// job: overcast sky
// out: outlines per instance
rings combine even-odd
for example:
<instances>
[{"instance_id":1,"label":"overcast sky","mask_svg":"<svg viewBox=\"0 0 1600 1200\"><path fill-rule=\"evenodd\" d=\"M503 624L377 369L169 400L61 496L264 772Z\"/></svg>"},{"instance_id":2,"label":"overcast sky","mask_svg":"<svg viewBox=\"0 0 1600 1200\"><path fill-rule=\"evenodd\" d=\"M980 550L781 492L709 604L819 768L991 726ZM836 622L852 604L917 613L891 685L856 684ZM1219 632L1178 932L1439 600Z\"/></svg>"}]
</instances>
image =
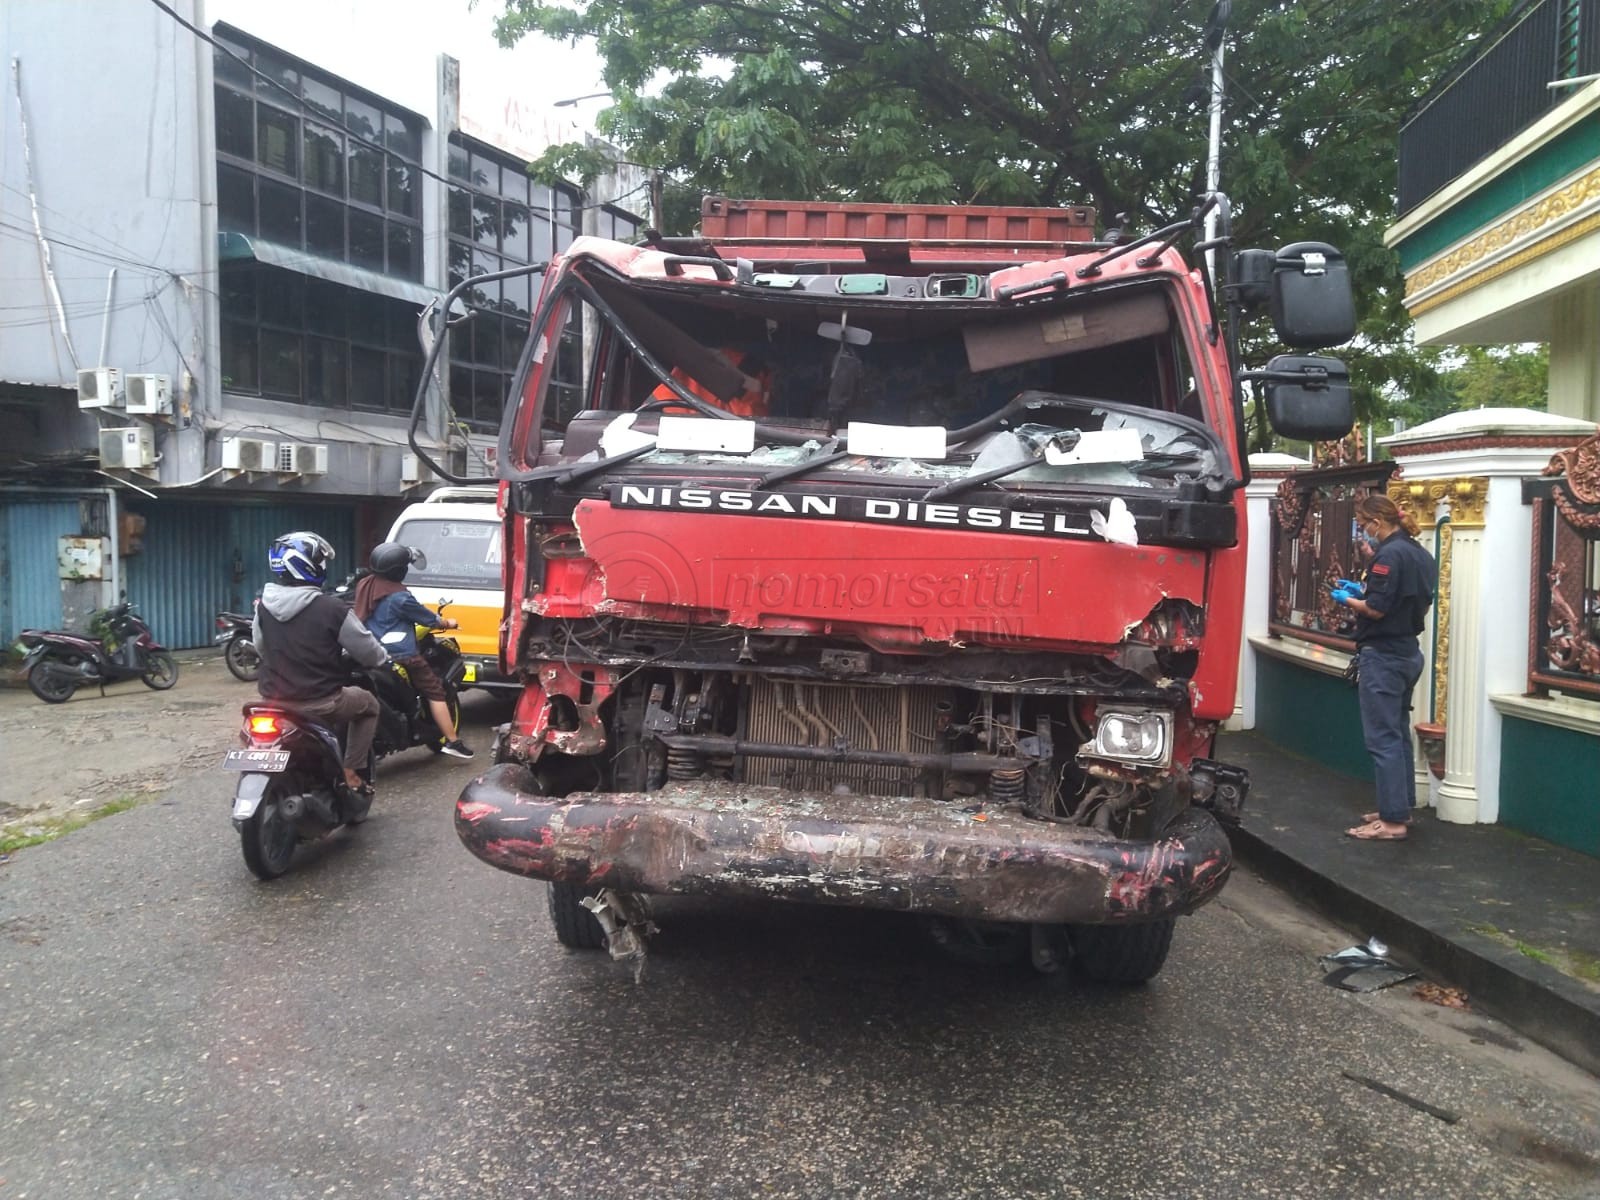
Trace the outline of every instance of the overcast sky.
<instances>
[{"instance_id":1,"label":"overcast sky","mask_svg":"<svg viewBox=\"0 0 1600 1200\"><path fill-rule=\"evenodd\" d=\"M437 53L448 53L460 60L464 77L471 72L477 81L535 108L548 108L556 100L604 90L600 59L589 42L574 46L529 35L510 50L500 50L492 34L493 20L504 6L497 0L370 0L204 0L207 22L224 21L429 117L433 114L432 64ZM594 98L559 111L590 132L594 115L608 102Z\"/></svg>"}]
</instances>

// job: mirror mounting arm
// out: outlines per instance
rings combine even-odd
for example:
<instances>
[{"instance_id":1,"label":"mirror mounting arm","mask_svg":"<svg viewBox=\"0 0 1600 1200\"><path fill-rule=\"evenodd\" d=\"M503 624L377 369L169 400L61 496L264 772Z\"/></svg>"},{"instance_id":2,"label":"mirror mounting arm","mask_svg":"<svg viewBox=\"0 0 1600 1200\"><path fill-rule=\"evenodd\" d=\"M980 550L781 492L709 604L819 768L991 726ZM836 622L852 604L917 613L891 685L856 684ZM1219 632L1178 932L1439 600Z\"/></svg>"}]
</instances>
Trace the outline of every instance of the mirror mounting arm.
<instances>
[{"instance_id":1,"label":"mirror mounting arm","mask_svg":"<svg viewBox=\"0 0 1600 1200\"><path fill-rule=\"evenodd\" d=\"M1265 370L1237 371L1234 378L1238 382L1263 382L1299 384L1313 390L1323 390L1328 386L1330 377L1327 368L1318 366L1307 366L1297 371Z\"/></svg>"}]
</instances>

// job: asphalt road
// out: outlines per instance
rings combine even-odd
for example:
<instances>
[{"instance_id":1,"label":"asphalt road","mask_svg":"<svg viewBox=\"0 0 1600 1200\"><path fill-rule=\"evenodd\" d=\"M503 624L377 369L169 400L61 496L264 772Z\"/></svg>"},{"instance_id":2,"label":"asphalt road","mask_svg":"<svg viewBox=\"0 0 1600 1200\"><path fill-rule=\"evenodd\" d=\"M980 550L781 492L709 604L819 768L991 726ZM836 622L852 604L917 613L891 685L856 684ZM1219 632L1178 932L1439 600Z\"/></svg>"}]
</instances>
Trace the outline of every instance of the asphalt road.
<instances>
[{"instance_id":1,"label":"asphalt road","mask_svg":"<svg viewBox=\"0 0 1600 1200\"><path fill-rule=\"evenodd\" d=\"M1235 880L1220 902L1182 923L1168 969L1149 987L1127 990L951 962L910 918L835 910L665 902L642 983L600 954L562 951L545 920L543 887L490 869L463 851L451 830L451 802L476 765L410 752L386 763L372 821L308 851L286 879L260 885L246 871L226 812L231 779L217 767L191 768L162 798L16 855L0 869L0 1199L102 1197L1127 1197L1600 1196L1600 1086L1484 1019L1422 1006L1405 987L1363 998L1322 986L1315 954L1349 943L1250 879ZM481 698L468 718L491 719Z\"/></svg>"}]
</instances>

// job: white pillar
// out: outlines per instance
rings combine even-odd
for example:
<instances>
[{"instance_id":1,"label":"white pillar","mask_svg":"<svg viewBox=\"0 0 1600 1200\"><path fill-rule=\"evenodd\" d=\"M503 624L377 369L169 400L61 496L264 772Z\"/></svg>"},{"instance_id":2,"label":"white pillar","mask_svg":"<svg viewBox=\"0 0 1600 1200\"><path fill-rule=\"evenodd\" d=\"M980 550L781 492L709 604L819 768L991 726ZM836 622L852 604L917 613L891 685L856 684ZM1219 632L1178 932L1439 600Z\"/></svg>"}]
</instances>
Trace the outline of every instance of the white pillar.
<instances>
[{"instance_id":1,"label":"white pillar","mask_svg":"<svg viewBox=\"0 0 1600 1200\"><path fill-rule=\"evenodd\" d=\"M1549 348L1548 381L1548 409L1551 413L1600 422L1600 338L1595 333L1600 327L1600 285L1591 284L1558 296L1552 300L1553 316Z\"/></svg>"},{"instance_id":2,"label":"white pillar","mask_svg":"<svg viewBox=\"0 0 1600 1200\"><path fill-rule=\"evenodd\" d=\"M1456 521L1452 513L1448 580L1441 580L1441 594L1448 588L1449 601L1447 663L1449 688L1443 722L1447 727L1445 750L1445 776L1438 789L1437 809L1440 819L1457 823L1474 823L1479 819L1477 781L1479 741L1478 705L1481 695L1482 598L1479 584L1483 529ZM1521 635L1527 637L1525 623Z\"/></svg>"},{"instance_id":3,"label":"white pillar","mask_svg":"<svg viewBox=\"0 0 1600 1200\"><path fill-rule=\"evenodd\" d=\"M1247 544L1247 569L1238 682L1233 716L1223 726L1230 731L1246 730L1255 728L1256 680L1257 655L1249 639L1269 636L1273 531L1270 505L1282 480L1295 471L1310 468L1313 463L1287 454L1258 453L1250 455L1251 481L1245 488L1246 528L1240 532Z\"/></svg>"}]
</instances>

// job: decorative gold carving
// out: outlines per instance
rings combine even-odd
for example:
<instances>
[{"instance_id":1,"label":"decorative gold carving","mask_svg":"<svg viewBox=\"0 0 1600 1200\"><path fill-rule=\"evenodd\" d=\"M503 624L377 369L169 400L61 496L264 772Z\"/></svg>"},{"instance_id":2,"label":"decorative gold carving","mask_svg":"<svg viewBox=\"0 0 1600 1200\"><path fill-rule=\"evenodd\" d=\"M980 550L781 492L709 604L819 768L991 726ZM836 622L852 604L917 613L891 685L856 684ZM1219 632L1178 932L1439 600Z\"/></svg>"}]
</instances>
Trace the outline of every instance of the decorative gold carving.
<instances>
[{"instance_id":1,"label":"decorative gold carving","mask_svg":"<svg viewBox=\"0 0 1600 1200\"><path fill-rule=\"evenodd\" d=\"M1388 483L1387 494L1401 512L1412 517L1421 529L1432 528L1437 522L1437 506L1430 494L1428 481L1411 481L1396 476Z\"/></svg>"},{"instance_id":2,"label":"decorative gold carving","mask_svg":"<svg viewBox=\"0 0 1600 1200\"><path fill-rule=\"evenodd\" d=\"M1480 528L1484 526L1487 497L1487 482L1481 478L1464 477L1448 480L1417 480L1401 479L1391 480L1387 489L1389 497L1403 513L1411 515L1421 529L1431 528L1438 523L1437 510L1440 503L1448 503L1451 523L1463 528Z\"/></svg>"},{"instance_id":3,"label":"decorative gold carving","mask_svg":"<svg viewBox=\"0 0 1600 1200\"><path fill-rule=\"evenodd\" d=\"M1449 501L1451 512L1451 523L1458 528L1483 528L1486 522L1485 513L1487 498L1487 482L1479 478L1457 478L1447 483L1444 495Z\"/></svg>"},{"instance_id":4,"label":"decorative gold carving","mask_svg":"<svg viewBox=\"0 0 1600 1200\"><path fill-rule=\"evenodd\" d=\"M1493 226L1408 276L1406 292L1408 300L1456 273L1463 272L1510 245L1562 221L1578 209L1600 199L1600 166L1573 182ZM1469 286L1477 286L1491 278L1490 269L1499 275L1532 258L1546 254L1580 236L1600 228L1600 214L1593 214L1543 237L1539 241L1489 269L1476 273ZM1443 301L1447 296L1431 297L1411 308L1414 314ZM1466 280L1456 287L1465 290Z\"/></svg>"},{"instance_id":5,"label":"decorative gold carving","mask_svg":"<svg viewBox=\"0 0 1600 1200\"><path fill-rule=\"evenodd\" d=\"M1408 306L1408 310L1413 317L1423 314L1546 255L1553 253L1574 241L1600 230L1600 214L1596 214L1547 237L1527 248L1509 256L1426 298Z\"/></svg>"},{"instance_id":6,"label":"decorative gold carving","mask_svg":"<svg viewBox=\"0 0 1600 1200\"><path fill-rule=\"evenodd\" d=\"M1453 556L1453 523L1447 522L1440 526L1440 538L1435 610L1434 669L1434 700L1433 711L1437 722L1443 726L1448 720L1448 691L1452 560Z\"/></svg>"}]
</instances>

